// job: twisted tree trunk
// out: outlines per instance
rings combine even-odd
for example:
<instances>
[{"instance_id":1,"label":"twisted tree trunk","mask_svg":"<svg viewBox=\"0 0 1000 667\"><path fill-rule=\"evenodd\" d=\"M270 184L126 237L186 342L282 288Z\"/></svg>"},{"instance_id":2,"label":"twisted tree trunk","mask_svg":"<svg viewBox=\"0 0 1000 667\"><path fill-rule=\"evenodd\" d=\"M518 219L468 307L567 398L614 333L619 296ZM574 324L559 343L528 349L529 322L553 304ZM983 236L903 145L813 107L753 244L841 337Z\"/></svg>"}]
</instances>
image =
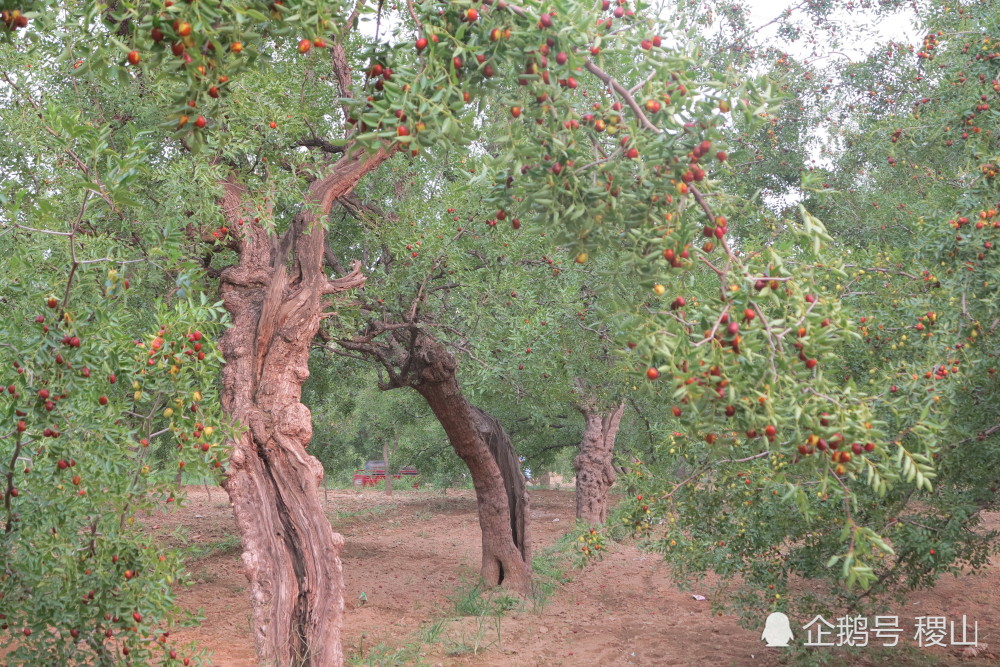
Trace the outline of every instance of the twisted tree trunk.
<instances>
[{"instance_id":1,"label":"twisted tree trunk","mask_svg":"<svg viewBox=\"0 0 1000 667\"><path fill-rule=\"evenodd\" d=\"M410 386L425 399L444 429L455 451L468 467L473 480L482 535L481 577L487 585L502 585L515 592L526 595L531 592L531 561L526 481L508 435L496 419L472 405L462 393L457 377L457 363L453 355L437 340L423 332L415 322L400 326L383 321L371 323L366 334L337 342L342 348L365 355L379 361L389 374L389 381L379 385L383 390ZM376 339L386 334L385 342Z\"/></svg>"},{"instance_id":2,"label":"twisted tree trunk","mask_svg":"<svg viewBox=\"0 0 1000 667\"><path fill-rule=\"evenodd\" d=\"M227 413L243 430L234 443L224 487L230 498L243 543L242 563L250 584L255 644L262 665L336 666L343 663L340 634L343 610L341 561L342 537L334 532L320 502L318 487L324 477L321 463L305 451L312 434L310 411L300 401L301 387L308 376L309 347L318 329L326 296L364 285L357 262L350 274L334 281L324 276L322 220L338 197L350 192L361 177L389 157L386 150L374 154L339 160L327 177L312 182L302 211L282 239L270 237L260 225L241 223L246 192L233 176L225 181L222 206L231 229L238 231L239 263L222 271L220 292L233 323L219 344L226 361L222 377L222 404Z\"/></svg>"},{"instance_id":3,"label":"twisted tree trunk","mask_svg":"<svg viewBox=\"0 0 1000 667\"><path fill-rule=\"evenodd\" d=\"M579 452L573 461L576 472L576 518L591 525L603 524L607 520L608 492L617 477L612 464L615 440L625 406L624 401L611 413L601 414L593 401L582 402L578 407L584 418L585 424Z\"/></svg>"},{"instance_id":4,"label":"twisted tree trunk","mask_svg":"<svg viewBox=\"0 0 1000 667\"><path fill-rule=\"evenodd\" d=\"M471 404L462 393L457 380L457 362L439 342L421 335L419 343L412 348L410 355L413 386L425 399L444 429L455 451L469 468L473 480L482 535L481 577L487 585L502 585L515 592L526 595L531 592L531 562L526 482L508 435L496 419Z\"/></svg>"},{"instance_id":5,"label":"twisted tree trunk","mask_svg":"<svg viewBox=\"0 0 1000 667\"><path fill-rule=\"evenodd\" d=\"M528 531L528 505L527 482L509 435L496 418L479 408L470 405L475 417L474 423L480 436L486 443L493 460L499 468L506 493L512 538L528 567L530 576L531 555ZM505 577L501 571L499 584Z\"/></svg>"}]
</instances>

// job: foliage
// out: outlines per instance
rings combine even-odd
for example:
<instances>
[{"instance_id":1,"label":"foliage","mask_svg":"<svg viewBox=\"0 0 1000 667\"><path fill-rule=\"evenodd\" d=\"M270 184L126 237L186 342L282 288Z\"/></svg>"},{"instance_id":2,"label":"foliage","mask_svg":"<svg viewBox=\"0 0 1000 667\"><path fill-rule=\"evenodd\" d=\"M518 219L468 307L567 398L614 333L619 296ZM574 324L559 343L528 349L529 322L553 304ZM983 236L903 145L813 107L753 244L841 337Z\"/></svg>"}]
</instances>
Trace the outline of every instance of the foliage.
<instances>
[{"instance_id":1,"label":"foliage","mask_svg":"<svg viewBox=\"0 0 1000 667\"><path fill-rule=\"evenodd\" d=\"M87 296L83 285L98 285L107 272L94 264L76 270L80 285L63 284L68 300L45 296L66 277L52 271L49 282L15 279L3 288L9 315L0 326L0 352L7 390L0 403L0 431L9 447L5 459L3 556L0 601L4 629L17 629L3 635L8 659L52 663L113 664L118 654L144 662L177 653L168 632L178 617L173 588L188 578L179 553L164 548L135 517L167 511L175 501L182 501L177 484L180 470L207 475L219 461L222 418L213 395L218 363L210 337L220 326L219 307L185 298L152 314L156 317L132 316L120 284L112 294ZM42 248L26 246L8 264L34 257L42 262ZM199 362L197 353L187 356L196 335L209 355ZM28 276L23 270L7 275Z\"/></svg>"},{"instance_id":2,"label":"foliage","mask_svg":"<svg viewBox=\"0 0 1000 667\"><path fill-rule=\"evenodd\" d=\"M427 664L421 659L417 644L408 644L398 648L379 643L370 647L360 646L358 654L352 654L348 659L348 664L354 666L376 667L405 666L414 665L419 666Z\"/></svg>"},{"instance_id":3,"label":"foliage","mask_svg":"<svg viewBox=\"0 0 1000 667\"><path fill-rule=\"evenodd\" d=\"M460 484L467 472L454 454L442 430L427 408L413 395L400 392L382 392L378 390L375 374L354 361L335 363L325 359L318 365L304 388L304 398L313 408L314 435L311 451L323 464L328 478L340 484L350 484L354 472L370 460L382 460L384 443L396 448L394 440L398 436L398 447L391 456L390 468L393 473L405 466L414 466L421 473L415 478L405 477L393 483L418 483L444 487Z\"/></svg>"},{"instance_id":4,"label":"foliage","mask_svg":"<svg viewBox=\"0 0 1000 667\"><path fill-rule=\"evenodd\" d=\"M184 197L183 189L159 192L148 180L155 167L147 146L151 136L132 127L115 127L58 100L63 89L11 74L31 67L29 55L17 42L0 44L6 84L0 93L0 116L7 131L0 147L0 207L3 320L0 324L0 374L5 390L0 402L4 487L0 615L4 632L0 636L7 660L32 664L110 664L177 660L200 662L202 654L195 648L176 646L169 633L174 626L195 621L175 604L175 588L189 580L180 552L165 548L137 518L170 510L184 500L179 485L185 474L215 480L227 453L221 444L230 433L219 407L217 380L221 362L214 343L225 321L221 305L208 298L184 248L183 208L154 216L147 213L148 195L167 208ZM118 108L123 97L106 89L102 102Z\"/></svg>"},{"instance_id":5,"label":"foliage","mask_svg":"<svg viewBox=\"0 0 1000 667\"><path fill-rule=\"evenodd\" d=\"M538 612L545 605L555 592L571 580L567 573L571 565L572 555L570 550L574 547L570 538L571 533L566 536L533 557L532 568L535 584L533 603L533 611Z\"/></svg>"},{"instance_id":6,"label":"foliage","mask_svg":"<svg viewBox=\"0 0 1000 667\"><path fill-rule=\"evenodd\" d=\"M658 443L646 466L638 467L626 484L636 495L623 501L617 520L666 557L683 578L711 572L741 577L740 591L725 593L748 622L757 622L760 608L800 613L889 603L884 596L932 585L941 574L976 571L997 551L996 535L981 528L980 513L996 506L997 423L993 353L996 271L994 214L1000 195L988 167L996 150L995 85L990 36L996 32L996 12L990 3L949 9L939 6L917 16L924 43L876 45L857 62L791 67L788 54L772 53L775 80L788 81L806 103L772 117L787 133L757 147L758 160L767 164L801 151L803 116L824 124L815 139L824 147L825 166L805 169L795 192L807 209L821 215L846 273L817 275L813 287L819 298L839 301L843 326L857 333L830 348L828 376L837 390L818 390L808 381L802 390L819 395L817 420L799 437L797 451L753 449L715 457L686 430ZM816 479L802 468L822 442L828 447L843 435L865 467ZM787 201L777 215L768 214L746 244L792 249L794 227ZM859 403L870 407L871 435L847 434L844 414ZM769 186L748 170L731 184L745 192ZM816 578L827 567L829 587L804 591L797 577ZM844 580L864 583L862 591L841 586ZM815 330L807 325L805 342Z\"/></svg>"}]
</instances>

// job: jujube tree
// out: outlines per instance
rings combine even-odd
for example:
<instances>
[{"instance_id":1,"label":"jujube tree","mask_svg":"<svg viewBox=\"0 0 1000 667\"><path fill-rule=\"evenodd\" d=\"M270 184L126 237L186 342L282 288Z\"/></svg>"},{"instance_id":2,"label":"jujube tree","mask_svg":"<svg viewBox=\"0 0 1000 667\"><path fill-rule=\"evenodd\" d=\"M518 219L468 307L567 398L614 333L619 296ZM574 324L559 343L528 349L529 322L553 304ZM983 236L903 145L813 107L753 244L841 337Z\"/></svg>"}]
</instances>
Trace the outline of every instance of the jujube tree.
<instances>
[{"instance_id":1,"label":"jujube tree","mask_svg":"<svg viewBox=\"0 0 1000 667\"><path fill-rule=\"evenodd\" d=\"M44 11L5 15L4 75L20 103L37 93L43 121L49 104L94 114L97 130L79 135L48 125L52 154L69 145L68 160L52 160L52 170L82 175L65 190L106 196L118 151L140 139L149 147L141 159L160 175L134 185L128 201L87 223L118 230L126 219L149 225L167 213L171 253L195 259L217 284L231 322L218 347L225 358L219 402L237 427L224 483L234 505L254 612L254 637L261 659L280 664L340 664L339 630L343 604L338 538L323 513L315 491L323 471L306 449L313 427L300 397L314 338L335 295L362 287L366 267L359 262L331 279L326 222L334 206L357 206L353 191L398 153L431 163L445 150L466 150L477 141L480 110L503 108L508 124L498 126L472 183L484 191L494 222L508 220L516 230L547 228L584 265L593 254L609 253L653 295L617 315L625 361L705 444L707 458L796 467L786 493L806 505L806 482L815 482L832 499L850 506L859 474L877 491L913 469L921 486L931 478L926 443L895 440L883 431L863 393L826 372L846 332L838 299L815 288L838 266L821 247L832 239L806 208L790 224L799 234L784 256L773 248L741 248L741 227L756 223L759 211L713 185L726 177L725 126L741 115L748 132L769 101L751 82L731 80L722 69L698 70L698 44L683 11L658 19L645 6L527 3L409 3L394 15L405 34L392 43L355 34L362 6L299 2L175 3L169 0L148 5L33 3ZM839 543L847 580L869 582L873 576L864 559L884 544L874 531L848 517ZM455 376L447 358L428 340L416 390ZM27 176L16 185L43 206L61 193ZM113 166L94 173L79 156L89 135L99 138L95 152ZM495 459L482 461L487 477L499 477ZM163 248L142 248L153 263Z\"/></svg>"}]
</instances>

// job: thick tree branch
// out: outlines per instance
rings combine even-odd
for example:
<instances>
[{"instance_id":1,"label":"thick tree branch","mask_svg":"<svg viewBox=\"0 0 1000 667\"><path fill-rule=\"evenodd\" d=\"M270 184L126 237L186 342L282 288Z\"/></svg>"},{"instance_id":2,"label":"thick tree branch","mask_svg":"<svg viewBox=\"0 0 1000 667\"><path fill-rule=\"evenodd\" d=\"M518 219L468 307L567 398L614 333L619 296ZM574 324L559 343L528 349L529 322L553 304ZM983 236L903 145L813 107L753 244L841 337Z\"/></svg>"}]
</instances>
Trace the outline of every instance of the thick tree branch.
<instances>
[{"instance_id":1,"label":"thick tree branch","mask_svg":"<svg viewBox=\"0 0 1000 667\"><path fill-rule=\"evenodd\" d=\"M407 7L410 15L413 20L416 27L419 32L423 31L422 23L419 19L414 9L413 0L407 0Z\"/></svg>"},{"instance_id":2,"label":"thick tree branch","mask_svg":"<svg viewBox=\"0 0 1000 667\"><path fill-rule=\"evenodd\" d=\"M341 98L350 99L354 97L353 91L351 70L341 38L333 40L329 48L333 72L337 82ZM341 105L346 125L344 134L349 134L351 125L347 122L351 117L349 104L345 101ZM351 19L352 25L361 5L360 2Z\"/></svg>"},{"instance_id":3,"label":"thick tree branch","mask_svg":"<svg viewBox=\"0 0 1000 667\"><path fill-rule=\"evenodd\" d=\"M377 206L373 204L362 202L358 196L352 192L345 196L339 198L338 202L344 209L348 213L353 217L358 220L373 228L376 224L378 219L398 220L398 216L393 213L387 213Z\"/></svg>"},{"instance_id":4,"label":"thick tree branch","mask_svg":"<svg viewBox=\"0 0 1000 667\"><path fill-rule=\"evenodd\" d=\"M348 274L339 278L329 280L326 286L323 290L323 294L333 294L341 292L353 290L364 286L366 279L362 272L362 267L360 262L356 260L352 263L352 271Z\"/></svg>"},{"instance_id":5,"label":"thick tree branch","mask_svg":"<svg viewBox=\"0 0 1000 667\"><path fill-rule=\"evenodd\" d=\"M317 148L326 153L331 154L341 154L345 152L347 146L339 145L335 145L319 137L313 137L306 139L300 139L294 142L295 146L311 148Z\"/></svg>"},{"instance_id":6,"label":"thick tree branch","mask_svg":"<svg viewBox=\"0 0 1000 667\"><path fill-rule=\"evenodd\" d=\"M330 246L329 239L327 238L324 245L324 258L326 265L332 268L334 272L341 275L347 273L345 267L343 266Z\"/></svg>"}]
</instances>

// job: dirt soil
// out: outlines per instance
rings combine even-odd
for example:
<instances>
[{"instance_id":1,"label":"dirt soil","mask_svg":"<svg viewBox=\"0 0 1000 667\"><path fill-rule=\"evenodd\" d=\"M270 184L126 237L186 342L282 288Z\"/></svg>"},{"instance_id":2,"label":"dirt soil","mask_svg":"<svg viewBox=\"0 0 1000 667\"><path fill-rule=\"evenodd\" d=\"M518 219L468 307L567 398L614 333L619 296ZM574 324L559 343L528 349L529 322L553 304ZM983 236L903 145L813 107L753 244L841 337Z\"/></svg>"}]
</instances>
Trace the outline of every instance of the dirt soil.
<instances>
[{"instance_id":1,"label":"dirt soil","mask_svg":"<svg viewBox=\"0 0 1000 667\"><path fill-rule=\"evenodd\" d=\"M347 607L343 638L349 665L527 666L576 665L781 665L782 650L764 648L760 630L742 630L733 617L712 614L708 603L676 588L659 558L630 546L614 545L611 554L583 570L571 569L543 604L526 603L501 617L457 615L455 600L470 592L479 565L480 536L472 491L397 490L391 498L376 489L329 491L326 506L332 524L347 539L343 560ZM182 605L205 616L198 628L172 633L180 643L192 641L212 652L212 664L228 667L256 666L250 629L250 611L239 556L239 541L225 492L189 486L187 503L172 515L157 518L150 526L164 537L185 526L193 556L188 565L196 584L179 592ZM978 577L946 578L933 590L913 595L897 612L902 626L910 628L897 649L869 649L836 660L835 664L1000 664L1000 563ZM962 614L979 623L979 642L989 646L974 657L961 657L954 648L916 649L911 619L924 615L960 619ZM572 490L531 491L532 542L537 555L572 528L574 505ZM1000 521L995 514L988 521L995 527Z\"/></svg>"}]
</instances>

